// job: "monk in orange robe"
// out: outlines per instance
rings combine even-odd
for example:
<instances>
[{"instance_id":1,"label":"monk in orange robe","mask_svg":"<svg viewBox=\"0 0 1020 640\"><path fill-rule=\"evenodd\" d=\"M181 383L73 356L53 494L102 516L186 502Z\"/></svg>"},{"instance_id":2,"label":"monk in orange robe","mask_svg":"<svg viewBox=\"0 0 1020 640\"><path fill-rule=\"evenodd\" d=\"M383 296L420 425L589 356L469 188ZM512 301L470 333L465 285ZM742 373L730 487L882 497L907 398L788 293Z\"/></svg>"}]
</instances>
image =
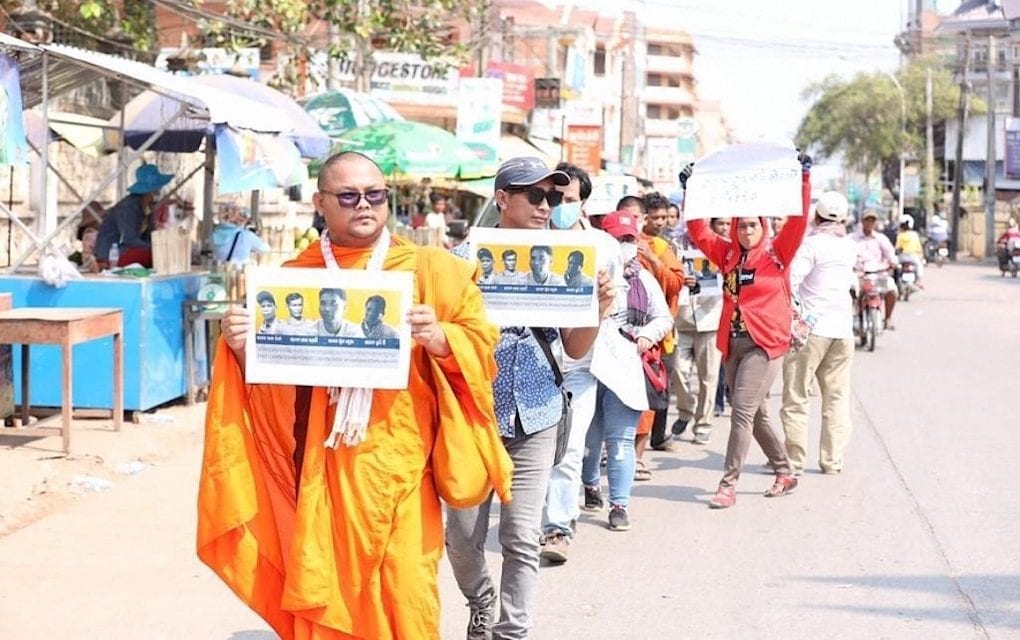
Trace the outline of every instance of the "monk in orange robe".
<instances>
[{"instance_id":1,"label":"monk in orange robe","mask_svg":"<svg viewBox=\"0 0 1020 640\"><path fill-rule=\"evenodd\" d=\"M205 449L199 489L198 555L244 602L268 622L284 640L419 639L439 638L438 564L444 547L440 497L459 508L478 505L494 488L501 500L509 500L512 466L497 432L491 389L496 367L492 352L500 333L486 320L480 292L472 280L472 266L440 249L422 248L393 237L385 251L384 270L414 272L414 303L408 316L413 342L408 388L401 390L373 390L363 441L326 447L336 410L325 387L244 384L244 338L253 325L250 311L233 306L221 323L223 337L217 349L206 423ZM377 243L388 238L384 225L389 214L382 171L367 157L348 152L329 158L322 169L314 202L329 228L325 249L318 241L285 267L325 268L328 260L345 269L364 269Z\"/></svg>"}]
</instances>

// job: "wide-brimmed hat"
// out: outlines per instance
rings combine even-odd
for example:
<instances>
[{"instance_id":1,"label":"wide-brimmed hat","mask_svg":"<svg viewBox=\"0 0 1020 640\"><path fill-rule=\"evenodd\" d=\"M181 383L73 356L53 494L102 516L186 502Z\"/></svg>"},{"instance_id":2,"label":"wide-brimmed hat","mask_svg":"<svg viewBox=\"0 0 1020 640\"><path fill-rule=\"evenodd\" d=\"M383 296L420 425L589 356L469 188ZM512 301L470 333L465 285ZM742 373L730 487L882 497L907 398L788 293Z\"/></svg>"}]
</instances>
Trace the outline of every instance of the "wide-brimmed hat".
<instances>
[{"instance_id":1,"label":"wide-brimmed hat","mask_svg":"<svg viewBox=\"0 0 1020 640\"><path fill-rule=\"evenodd\" d=\"M128 189L128 193L139 195L151 193L160 189L171 181L173 176L170 174L162 174L155 165L146 163L138 167L135 174L136 181Z\"/></svg>"},{"instance_id":2,"label":"wide-brimmed hat","mask_svg":"<svg viewBox=\"0 0 1020 640\"><path fill-rule=\"evenodd\" d=\"M640 237L640 232L636 215L628 211L615 211L605 216L601 223L601 229L618 240L626 236Z\"/></svg>"}]
</instances>

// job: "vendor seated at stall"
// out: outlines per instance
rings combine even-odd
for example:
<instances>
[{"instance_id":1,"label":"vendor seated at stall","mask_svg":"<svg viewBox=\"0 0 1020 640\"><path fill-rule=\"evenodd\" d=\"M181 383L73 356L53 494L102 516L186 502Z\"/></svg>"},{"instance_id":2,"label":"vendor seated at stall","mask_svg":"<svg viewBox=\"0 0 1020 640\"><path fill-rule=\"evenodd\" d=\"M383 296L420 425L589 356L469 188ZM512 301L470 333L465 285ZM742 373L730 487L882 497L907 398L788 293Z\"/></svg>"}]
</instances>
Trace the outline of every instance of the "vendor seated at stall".
<instances>
[{"instance_id":1,"label":"vendor seated at stall","mask_svg":"<svg viewBox=\"0 0 1020 640\"><path fill-rule=\"evenodd\" d=\"M220 221L213 229L212 240L214 257L219 262L225 263L244 264L248 263L252 252L267 253L271 248L253 231L246 227L250 217L249 211L236 203L230 202L220 205Z\"/></svg>"},{"instance_id":2,"label":"vendor seated at stall","mask_svg":"<svg viewBox=\"0 0 1020 640\"><path fill-rule=\"evenodd\" d=\"M100 269L95 254L96 239L98 234L98 229L97 225L83 224L78 227L76 235L81 244L80 250L75 252L68 256L68 260L78 266L78 270L82 273L98 273Z\"/></svg>"},{"instance_id":3,"label":"vendor seated at stall","mask_svg":"<svg viewBox=\"0 0 1020 640\"><path fill-rule=\"evenodd\" d=\"M154 164L142 164L136 171L136 181L128 189L128 195L109 209L100 227L96 243L96 256L102 268L137 263L145 267L152 267L151 234L153 226L153 212L159 191L172 180L172 175L161 173ZM117 265L109 265L109 248L115 243L119 246L119 259Z\"/></svg>"}]
</instances>

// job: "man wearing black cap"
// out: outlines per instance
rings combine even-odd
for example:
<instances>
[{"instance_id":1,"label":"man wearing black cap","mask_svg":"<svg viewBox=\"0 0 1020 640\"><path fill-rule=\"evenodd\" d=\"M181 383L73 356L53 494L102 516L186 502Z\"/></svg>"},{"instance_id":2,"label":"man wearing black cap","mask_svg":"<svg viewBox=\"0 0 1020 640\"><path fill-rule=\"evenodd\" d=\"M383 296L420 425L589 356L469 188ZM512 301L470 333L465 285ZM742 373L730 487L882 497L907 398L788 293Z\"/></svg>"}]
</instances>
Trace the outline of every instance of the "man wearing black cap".
<instances>
[{"instance_id":1,"label":"man wearing black cap","mask_svg":"<svg viewBox=\"0 0 1020 640\"><path fill-rule=\"evenodd\" d=\"M563 399L546 350L560 339L563 352L573 358L581 358L594 342L598 327L564 329L520 327L503 327L494 353L498 369L493 391L498 427L514 465L512 483L513 499L500 508L499 536L503 551L501 588L498 594L485 563L484 545L488 527L490 501L472 509L447 509L447 550L454 575L471 608L467 638L524 638L530 626L529 610L534 597L538 574L542 513L556 446L557 427L564 410ZM499 168L495 180L495 200L500 212L499 228L536 230L536 244L542 244L552 208L560 204L564 193L556 188L568 186L571 178L563 171L552 171L539 158L519 157L508 160ZM609 312L615 293L609 274L601 269L598 276L598 295L601 318ZM501 606L498 623L493 619L497 597Z\"/></svg>"}]
</instances>

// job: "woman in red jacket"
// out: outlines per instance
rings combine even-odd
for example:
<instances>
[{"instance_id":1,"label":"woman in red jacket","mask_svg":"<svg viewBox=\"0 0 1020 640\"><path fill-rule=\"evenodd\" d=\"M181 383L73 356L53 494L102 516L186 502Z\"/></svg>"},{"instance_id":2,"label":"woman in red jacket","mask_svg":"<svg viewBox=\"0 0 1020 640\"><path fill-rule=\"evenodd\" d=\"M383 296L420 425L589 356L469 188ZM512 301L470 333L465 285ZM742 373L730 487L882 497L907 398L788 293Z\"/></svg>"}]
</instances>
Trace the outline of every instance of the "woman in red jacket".
<instances>
[{"instance_id":1,"label":"woman in red jacket","mask_svg":"<svg viewBox=\"0 0 1020 640\"><path fill-rule=\"evenodd\" d=\"M715 234L703 219L688 221L688 235L712 263L720 265L724 280L724 300L717 340L725 364L726 382L732 393L731 428L726 454L724 475L710 504L711 508L729 508L735 503L735 487L752 438L758 442L776 473L775 482L764 496L776 497L788 494L798 485L787 456L783 439L770 422L768 414L767 394L781 368L782 356L789 350L792 318L789 279L787 270L804 236L810 199L809 158L802 155L803 172L802 185L803 215L789 218L776 238L770 238L766 218L733 218L729 239Z\"/></svg>"}]
</instances>

